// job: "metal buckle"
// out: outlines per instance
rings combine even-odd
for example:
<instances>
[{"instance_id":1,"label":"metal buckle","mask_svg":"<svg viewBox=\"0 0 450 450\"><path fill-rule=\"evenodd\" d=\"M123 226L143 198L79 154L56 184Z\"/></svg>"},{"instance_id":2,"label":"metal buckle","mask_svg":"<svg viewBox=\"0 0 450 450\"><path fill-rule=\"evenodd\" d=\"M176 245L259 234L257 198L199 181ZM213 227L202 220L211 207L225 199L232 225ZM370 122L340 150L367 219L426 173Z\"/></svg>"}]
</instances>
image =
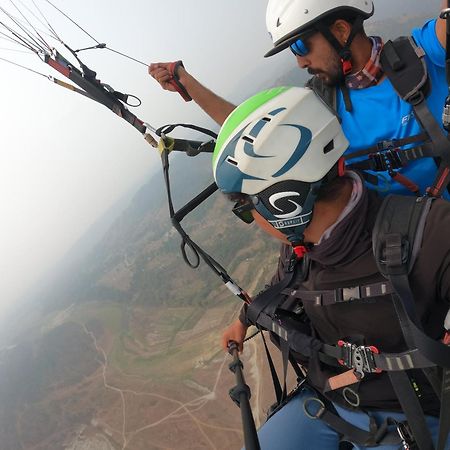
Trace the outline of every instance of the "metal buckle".
<instances>
[{"instance_id":1,"label":"metal buckle","mask_svg":"<svg viewBox=\"0 0 450 450\"><path fill-rule=\"evenodd\" d=\"M353 368L356 376L360 379L364 378L365 373L380 373L381 369L376 366L374 354L379 354L379 350L374 346L359 346L340 340L338 342L338 346L342 348L342 359L338 360L339 363L349 368Z\"/></svg>"},{"instance_id":2,"label":"metal buckle","mask_svg":"<svg viewBox=\"0 0 450 450\"><path fill-rule=\"evenodd\" d=\"M403 450L412 450L415 442L415 440L409 427L407 423L405 422L398 422L396 426L397 431L402 441Z\"/></svg>"},{"instance_id":3,"label":"metal buckle","mask_svg":"<svg viewBox=\"0 0 450 450\"><path fill-rule=\"evenodd\" d=\"M303 408L305 415L311 419L320 419L323 414L325 413L326 409L325 404L319 399L315 397L311 397L304 400ZM318 404L320 406L315 414L309 412L308 407L311 403L315 403L314 402Z\"/></svg>"},{"instance_id":4,"label":"metal buckle","mask_svg":"<svg viewBox=\"0 0 450 450\"><path fill-rule=\"evenodd\" d=\"M394 140L384 140L382 141L377 143L377 149L380 151L391 149L393 149L395 146Z\"/></svg>"},{"instance_id":5,"label":"metal buckle","mask_svg":"<svg viewBox=\"0 0 450 450\"><path fill-rule=\"evenodd\" d=\"M374 353L378 354L379 352L377 348L373 346L359 346L354 349L353 354L353 367L356 375L362 379L366 373L378 373L381 371L377 367L375 362Z\"/></svg>"},{"instance_id":6,"label":"metal buckle","mask_svg":"<svg viewBox=\"0 0 450 450\"><path fill-rule=\"evenodd\" d=\"M360 285L355 287L346 288L342 288L342 301L347 301L355 299L361 299L361 289Z\"/></svg>"}]
</instances>

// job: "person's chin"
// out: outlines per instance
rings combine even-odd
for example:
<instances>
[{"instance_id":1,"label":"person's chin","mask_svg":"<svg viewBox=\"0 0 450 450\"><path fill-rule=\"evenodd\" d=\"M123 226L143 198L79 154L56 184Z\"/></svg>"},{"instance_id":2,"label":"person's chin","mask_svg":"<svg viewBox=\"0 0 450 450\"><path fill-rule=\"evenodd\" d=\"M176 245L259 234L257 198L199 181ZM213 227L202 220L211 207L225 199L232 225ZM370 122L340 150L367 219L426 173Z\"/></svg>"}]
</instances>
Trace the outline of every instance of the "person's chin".
<instances>
[{"instance_id":1,"label":"person's chin","mask_svg":"<svg viewBox=\"0 0 450 450\"><path fill-rule=\"evenodd\" d=\"M323 72L317 72L315 75L327 85L333 84L332 83L331 79L329 75Z\"/></svg>"}]
</instances>

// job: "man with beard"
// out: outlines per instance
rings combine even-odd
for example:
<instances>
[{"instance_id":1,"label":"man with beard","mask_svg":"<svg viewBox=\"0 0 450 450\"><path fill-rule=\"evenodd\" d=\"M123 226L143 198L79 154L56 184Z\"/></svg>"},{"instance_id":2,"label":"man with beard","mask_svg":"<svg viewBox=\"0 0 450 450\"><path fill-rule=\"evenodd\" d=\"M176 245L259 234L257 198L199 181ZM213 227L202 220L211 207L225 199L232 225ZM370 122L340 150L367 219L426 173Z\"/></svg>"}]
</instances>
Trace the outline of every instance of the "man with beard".
<instances>
[{"instance_id":1,"label":"man with beard","mask_svg":"<svg viewBox=\"0 0 450 450\"><path fill-rule=\"evenodd\" d=\"M321 85L321 90L330 85L336 98L334 108L341 121L343 131L350 143L347 154L369 148L380 143L395 141L418 135L423 131L415 115L412 105L400 98L380 64L380 57L384 44L380 37L366 35L362 22L374 14L374 8L371 0L269 0L266 17L266 24L275 46L264 56L271 56L289 47L294 54L300 68L305 69L315 77L310 86ZM426 104L436 122L441 123L443 107L448 91L445 75L445 19L436 19L427 22L422 28L413 30L412 35L415 42L423 51L432 91L427 93ZM171 91L182 90L185 99L191 98L211 117L221 125L235 106L206 88L178 63L159 63L149 65L149 74L158 81L164 89ZM397 168L400 175L394 177L392 170L379 170L366 180L373 184L368 187L383 192L407 193L408 189L423 193L433 180L436 170L436 165L432 158L425 158Z\"/></svg>"}]
</instances>

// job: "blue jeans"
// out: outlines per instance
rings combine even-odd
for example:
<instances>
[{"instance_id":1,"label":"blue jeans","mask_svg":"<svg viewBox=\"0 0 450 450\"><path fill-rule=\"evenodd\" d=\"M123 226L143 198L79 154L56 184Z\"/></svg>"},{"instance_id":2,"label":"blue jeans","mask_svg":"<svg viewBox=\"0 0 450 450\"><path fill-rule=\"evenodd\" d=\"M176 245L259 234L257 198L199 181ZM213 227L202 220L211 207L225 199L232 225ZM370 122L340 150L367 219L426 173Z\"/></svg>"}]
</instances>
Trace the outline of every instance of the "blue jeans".
<instances>
[{"instance_id":1,"label":"blue jeans","mask_svg":"<svg viewBox=\"0 0 450 450\"><path fill-rule=\"evenodd\" d=\"M307 416L304 411L304 402L316 396L314 392L306 387L279 411L270 418L259 430L258 434L262 450L337 450L339 446L339 434L320 419L313 419ZM366 413L350 411L335 404L338 414L345 420L362 429L369 430L369 419ZM405 415L400 413L377 411L370 413L379 425L388 417L401 421L405 421ZM426 419L436 445L439 421L436 417L427 416ZM398 450L401 446L393 445L386 445L374 447L362 447L354 445L354 449ZM316 401L308 402L308 411L313 414L317 411L318 405ZM446 450L450 450L450 437L447 441Z\"/></svg>"}]
</instances>

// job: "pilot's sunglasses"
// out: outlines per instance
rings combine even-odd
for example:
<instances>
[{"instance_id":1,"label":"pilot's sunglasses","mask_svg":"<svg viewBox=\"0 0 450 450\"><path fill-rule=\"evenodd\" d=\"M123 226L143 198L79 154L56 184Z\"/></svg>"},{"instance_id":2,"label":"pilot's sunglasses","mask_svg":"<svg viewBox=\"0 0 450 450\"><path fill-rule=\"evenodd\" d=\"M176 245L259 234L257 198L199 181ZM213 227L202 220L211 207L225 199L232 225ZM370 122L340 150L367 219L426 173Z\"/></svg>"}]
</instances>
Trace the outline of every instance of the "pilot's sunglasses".
<instances>
[{"instance_id":1,"label":"pilot's sunglasses","mask_svg":"<svg viewBox=\"0 0 450 450\"><path fill-rule=\"evenodd\" d=\"M306 42L311 36L317 32L316 30L311 30L300 37L294 42L290 45L290 48L294 55L302 57L306 56L309 52L310 50Z\"/></svg>"},{"instance_id":2,"label":"pilot's sunglasses","mask_svg":"<svg viewBox=\"0 0 450 450\"><path fill-rule=\"evenodd\" d=\"M232 210L233 213L240 219L247 224L253 223L254 219L254 218L251 211L254 209L254 205L250 202L240 203L242 202L237 202L234 206Z\"/></svg>"}]
</instances>

